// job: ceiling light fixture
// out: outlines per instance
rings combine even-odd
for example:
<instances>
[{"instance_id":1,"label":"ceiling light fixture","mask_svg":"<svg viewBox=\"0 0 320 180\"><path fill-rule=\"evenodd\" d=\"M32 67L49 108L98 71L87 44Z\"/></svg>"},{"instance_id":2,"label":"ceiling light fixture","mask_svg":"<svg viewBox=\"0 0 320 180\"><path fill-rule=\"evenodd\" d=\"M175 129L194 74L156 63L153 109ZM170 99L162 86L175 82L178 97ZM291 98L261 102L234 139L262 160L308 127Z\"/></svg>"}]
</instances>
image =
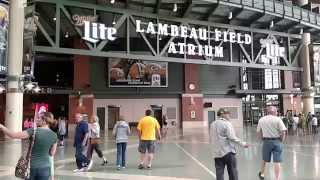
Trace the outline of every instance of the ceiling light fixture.
<instances>
[{"instance_id":1,"label":"ceiling light fixture","mask_svg":"<svg viewBox=\"0 0 320 180\"><path fill-rule=\"evenodd\" d=\"M53 20L56 21L56 17L54 17Z\"/></svg>"},{"instance_id":2,"label":"ceiling light fixture","mask_svg":"<svg viewBox=\"0 0 320 180\"><path fill-rule=\"evenodd\" d=\"M178 9L177 4L178 3L174 3L173 10L173 12L177 12Z\"/></svg>"},{"instance_id":3,"label":"ceiling light fixture","mask_svg":"<svg viewBox=\"0 0 320 180\"><path fill-rule=\"evenodd\" d=\"M69 33L67 32L66 31L65 38L69 38Z\"/></svg>"},{"instance_id":4,"label":"ceiling light fixture","mask_svg":"<svg viewBox=\"0 0 320 180\"><path fill-rule=\"evenodd\" d=\"M303 28L300 29L300 34L302 35L304 32Z\"/></svg>"},{"instance_id":5,"label":"ceiling light fixture","mask_svg":"<svg viewBox=\"0 0 320 180\"><path fill-rule=\"evenodd\" d=\"M230 12L229 13L228 19L231 20L233 18L233 14L234 13Z\"/></svg>"},{"instance_id":6,"label":"ceiling light fixture","mask_svg":"<svg viewBox=\"0 0 320 180\"><path fill-rule=\"evenodd\" d=\"M25 85L25 86L28 91L31 91L33 89L34 85L32 82L30 82Z\"/></svg>"},{"instance_id":7,"label":"ceiling light fixture","mask_svg":"<svg viewBox=\"0 0 320 180\"><path fill-rule=\"evenodd\" d=\"M32 90L36 93L38 93L42 90L41 89L37 84L36 87Z\"/></svg>"},{"instance_id":8,"label":"ceiling light fixture","mask_svg":"<svg viewBox=\"0 0 320 180\"><path fill-rule=\"evenodd\" d=\"M114 15L112 23L114 26L116 23L116 16Z\"/></svg>"},{"instance_id":9,"label":"ceiling light fixture","mask_svg":"<svg viewBox=\"0 0 320 180\"><path fill-rule=\"evenodd\" d=\"M270 23L270 28L273 28L274 27L274 23L273 19Z\"/></svg>"},{"instance_id":10,"label":"ceiling light fixture","mask_svg":"<svg viewBox=\"0 0 320 180\"><path fill-rule=\"evenodd\" d=\"M113 4L115 3L115 0L110 0L110 3Z\"/></svg>"}]
</instances>

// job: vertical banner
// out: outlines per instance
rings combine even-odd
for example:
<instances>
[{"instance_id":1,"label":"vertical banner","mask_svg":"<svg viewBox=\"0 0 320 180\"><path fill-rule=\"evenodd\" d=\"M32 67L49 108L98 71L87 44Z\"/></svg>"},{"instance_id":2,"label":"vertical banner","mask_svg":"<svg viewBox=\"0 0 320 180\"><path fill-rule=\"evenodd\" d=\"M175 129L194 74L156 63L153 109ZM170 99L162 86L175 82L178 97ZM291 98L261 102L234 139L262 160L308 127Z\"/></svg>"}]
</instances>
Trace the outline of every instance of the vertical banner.
<instances>
[{"instance_id":1,"label":"vertical banner","mask_svg":"<svg viewBox=\"0 0 320 180\"><path fill-rule=\"evenodd\" d=\"M8 31L9 15L8 10L9 8L6 2L0 1L0 74L6 74L7 70L7 45Z\"/></svg>"}]
</instances>

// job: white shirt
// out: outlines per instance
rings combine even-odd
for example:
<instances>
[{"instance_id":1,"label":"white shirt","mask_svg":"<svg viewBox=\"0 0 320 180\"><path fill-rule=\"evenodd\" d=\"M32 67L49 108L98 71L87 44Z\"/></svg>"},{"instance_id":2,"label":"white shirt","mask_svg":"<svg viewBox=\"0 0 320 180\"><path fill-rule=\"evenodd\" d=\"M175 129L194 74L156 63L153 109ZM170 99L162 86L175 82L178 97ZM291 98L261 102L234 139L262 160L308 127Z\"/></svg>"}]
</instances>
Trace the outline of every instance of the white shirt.
<instances>
[{"instance_id":1,"label":"white shirt","mask_svg":"<svg viewBox=\"0 0 320 180\"><path fill-rule=\"evenodd\" d=\"M312 120L312 125L314 126L318 126L318 121L316 117L313 117Z\"/></svg>"},{"instance_id":2,"label":"white shirt","mask_svg":"<svg viewBox=\"0 0 320 180\"><path fill-rule=\"evenodd\" d=\"M243 146L247 144L246 143L241 141L235 134L234 129L230 121L220 118L219 119L213 122L210 127L210 134L211 142L214 147L213 149L213 153L215 158L220 158L231 152L232 153L236 153L236 144Z\"/></svg>"},{"instance_id":3,"label":"white shirt","mask_svg":"<svg viewBox=\"0 0 320 180\"><path fill-rule=\"evenodd\" d=\"M293 118L294 123L297 124L299 123L299 117L295 116Z\"/></svg>"},{"instance_id":4,"label":"white shirt","mask_svg":"<svg viewBox=\"0 0 320 180\"><path fill-rule=\"evenodd\" d=\"M283 122L279 117L271 115L268 115L261 118L258 123L257 132L261 132L262 131L263 138L279 138L282 132L283 131L287 130Z\"/></svg>"}]
</instances>

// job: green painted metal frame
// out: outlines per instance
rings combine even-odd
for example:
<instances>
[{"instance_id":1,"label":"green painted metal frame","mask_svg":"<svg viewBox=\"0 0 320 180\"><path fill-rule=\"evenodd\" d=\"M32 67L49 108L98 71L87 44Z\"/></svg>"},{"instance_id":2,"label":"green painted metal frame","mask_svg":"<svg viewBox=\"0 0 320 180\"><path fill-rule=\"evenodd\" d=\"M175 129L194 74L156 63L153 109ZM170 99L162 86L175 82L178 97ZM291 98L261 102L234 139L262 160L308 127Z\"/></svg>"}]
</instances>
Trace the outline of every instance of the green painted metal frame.
<instances>
[{"instance_id":1,"label":"green painted metal frame","mask_svg":"<svg viewBox=\"0 0 320 180\"><path fill-rule=\"evenodd\" d=\"M157 37L157 48L155 51L143 33L141 34L153 55L138 55L131 52L128 46L126 52L108 52L102 51L103 47L109 42L102 41L96 48L96 44L93 48L89 42L88 44L89 49L81 49L65 48L59 47L59 37L60 17L58 16L56 23L59 23L56 27L56 39L55 46L34 46L34 51L38 52L85 55L92 56L137 59L147 60L162 61L184 63L204 64L211 65L246 67L268 69L273 69L297 71L302 71L301 67L294 66L290 63L285 66L278 66L258 64L252 60L255 58L252 52L246 53L249 63L235 62L231 60L229 61L216 61L211 59L207 60L192 59L182 58L177 58L162 56L164 55L169 43L175 38L171 37L169 41L161 51L159 48L159 37ZM96 4L80 3L80 2L64 0L35 0L35 2L41 2L55 4L58 9L70 16L66 10L65 6L80 7L78 8L92 9L93 12L102 11L121 14L122 16L116 25L118 29L123 24L127 21L127 45L130 45L130 34L129 21L134 21L135 16L158 20L169 20L178 23L187 25L192 24L208 27L213 27L244 31L254 33L258 33L267 34L273 36L281 36L290 39L290 38L301 39L301 35L291 34L259 29L231 25L211 22L188 19L184 18L164 16L156 14L140 12L127 9L122 9L105 6L100 6ZM77 29L77 33L81 34L81 30ZM248 58L249 54L251 54L251 58ZM245 51L244 48L241 49Z\"/></svg>"}]
</instances>

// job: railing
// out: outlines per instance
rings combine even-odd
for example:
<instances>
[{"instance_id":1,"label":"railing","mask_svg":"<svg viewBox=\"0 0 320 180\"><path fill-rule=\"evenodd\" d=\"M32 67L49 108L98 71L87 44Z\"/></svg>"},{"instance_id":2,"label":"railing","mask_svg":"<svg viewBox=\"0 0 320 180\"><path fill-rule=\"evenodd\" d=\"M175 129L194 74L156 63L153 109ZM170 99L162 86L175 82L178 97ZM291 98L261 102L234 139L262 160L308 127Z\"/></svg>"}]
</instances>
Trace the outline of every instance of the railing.
<instances>
[{"instance_id":1,"label":"railing","mask_svg":"<svg viewBox=\"0 0 320 180\"><path fill-rule=\"evenodd\" d=\"M312 11L296 6L291 3L278 1L279 0L220 0L216 2L225 3L231 3L237 5L241 5L245 7L253 8L261 10L268 14L268 13L273 14L277 14L285 18L294 19L297 21L300 21L308 24L308 23L312 25L320 26L320 14L312 12Z\"/></svg>"}]
</instances>

